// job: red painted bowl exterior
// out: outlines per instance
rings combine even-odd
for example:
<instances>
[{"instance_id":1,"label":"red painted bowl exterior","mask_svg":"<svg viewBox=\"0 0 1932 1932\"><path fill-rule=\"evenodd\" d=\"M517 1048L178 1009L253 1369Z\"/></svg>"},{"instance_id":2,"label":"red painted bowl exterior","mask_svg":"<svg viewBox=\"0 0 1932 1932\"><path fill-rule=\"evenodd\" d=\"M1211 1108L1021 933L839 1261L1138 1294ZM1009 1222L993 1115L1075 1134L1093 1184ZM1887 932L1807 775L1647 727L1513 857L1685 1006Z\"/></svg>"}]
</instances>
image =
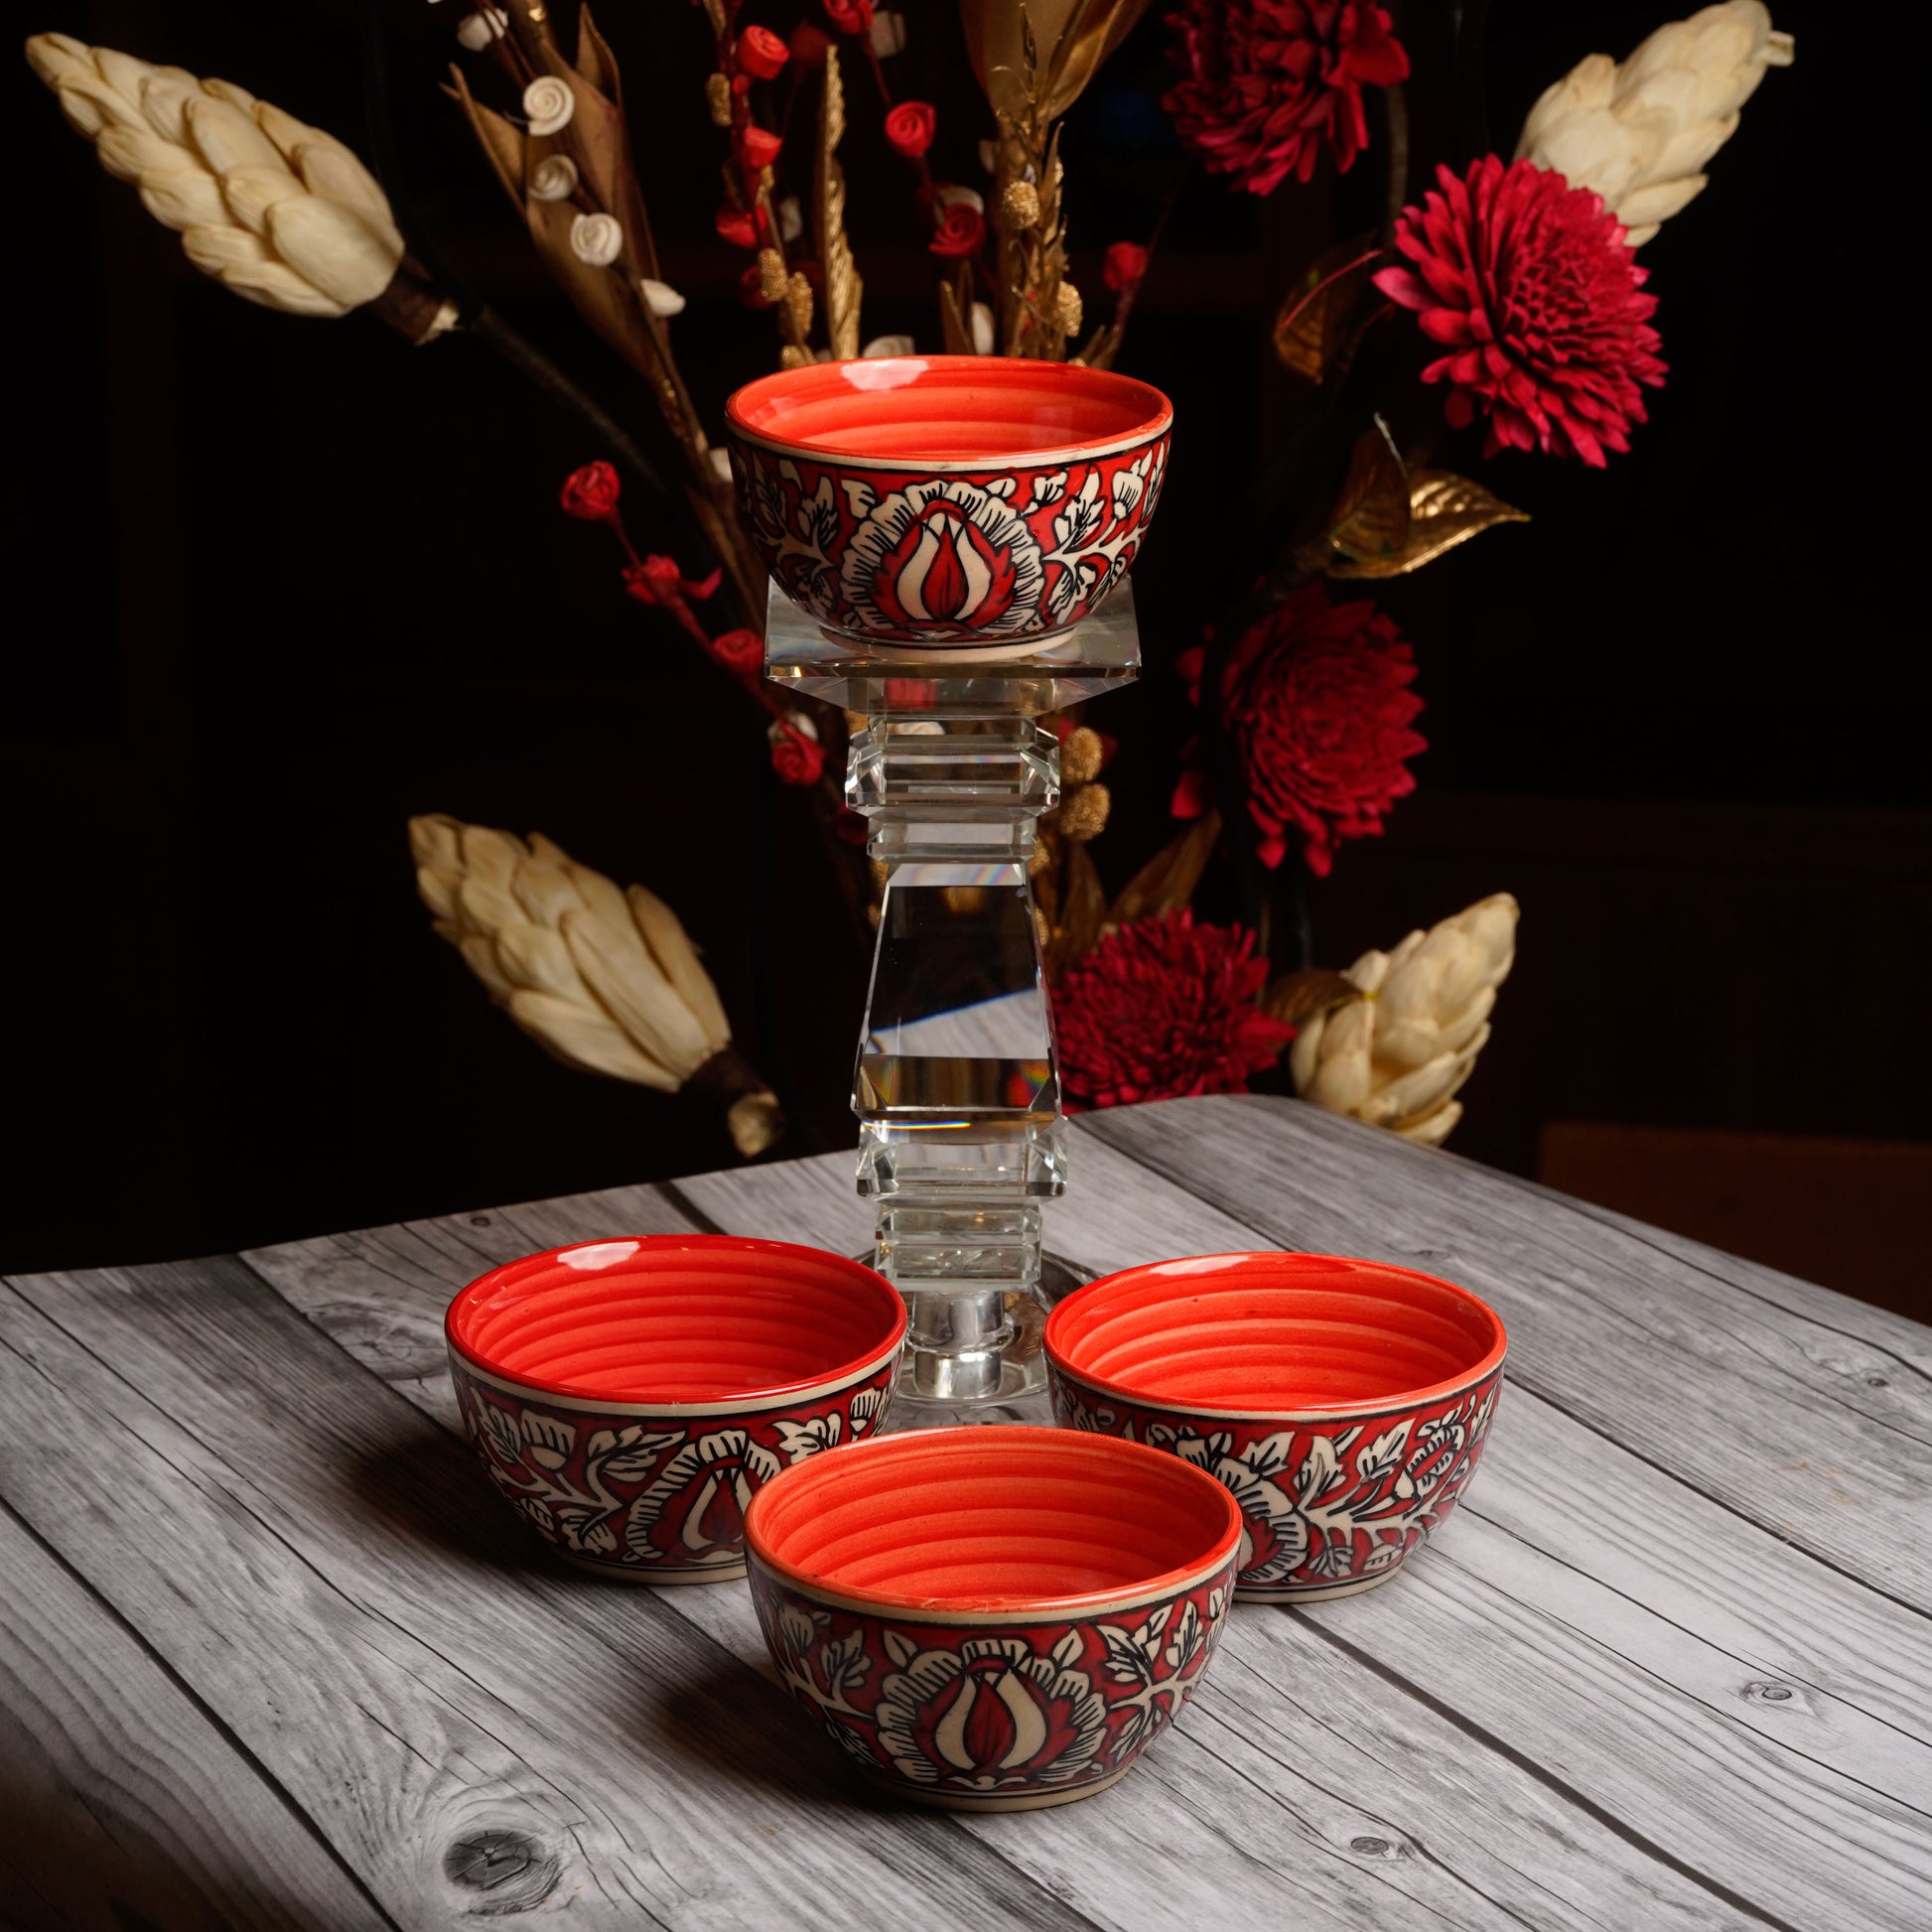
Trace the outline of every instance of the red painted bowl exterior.
<instances>
[{"instance_id":1,"label":"red painted bowl exterior","mask_svg":"<svg viewBox=\"0 0 1932 1932\"><path fill-rule=\"evenodd\" d=\"M445 1322L450 1366L463 1423L491 1482L528 1525L567 1561L610 1577L658 1585L728 1581L744 1575L743 1511L758 1487L808 1456L876 1432L888 1411L905 1325L903 1304L883 1278L847 1258L775 1243L727 1236L647 1236L554 1250L494 1269L459 1294ZM493 1372L465 1349L455 1332L459 1306L492 1284L589 1249L632 1249L715 1260L726 1297L734 1258L753 1253L803 1255L871 1279L897 1304L897 1318L878 1347L860 1361L806 1385L700 1401L631 1402L564 1392Z\"/></svg>"},{"instance_id":2,"label":"red painted bowl exterior","mask_svg":"<svg viewBox=\"0 0 1932 1932\"><path fill-rule=\"evenodd\" d=\"M797 443L754 422L742 399L841 380L848 369L872 385L894 370L916 367L926 374L897 387L870 386L853 392L852 414L873 423L917 415L924 380L960 380L966 370L995 397L1018 380L1067 387L1127 380L1096 371L1013 358L936 356L815 365L766 377L739 392L728 405L729 440L740 507L768 571L792 601L827 628L857 640L934 648L1042 643L1079 622L1125 579L1140 549L1161 492L1169 456L1173 412L1159 392L1135 384L1153 399L1150 415L1111 434L1044 449L964 456L877 455L837 447L836 429Z\"/></svg>"},{"instance_id":3,"label":"red painted bowl exterior","mask_svg":"<svg viewBox=\"0 0 1932 1932\"><path fill-rule=\"evenodd\" d=\"M1054 1412L1060 1426L1139 1442L1173 1453L1217 1477L1239 1502L1244 1520L1236 1593L1242 1598L1314 1599L1349 1594L1386 1580L1421 1541L1448 1517L1474 1474L1500 1393L1505 1345L1501 1320L1467 1291L1419 1273L1346 1258L1265 1255L1215 1257L1233 1268L1294 1262L1328 1264L1442 1287L1475 1305L1494 1322L1496 1345L1470 1372L1418 1391L1390 1391L1389 1397L1294 1410L1164 1401L1082 1372L1067 1359L1061 1311L1115 1284L1149 1276L1161 1267L1125 1270L1075 1291L1049 1316L1044 1341ZM1200 1277L1175 1277L1177 1298Z\"/></svg>"},{"instance_id":4,"label":"red painted bowl exterior","mask_svg":"<svg viewBox=\"0 0 1932 1932\"><path fill-rule=\"evenodd\" d=\"M782 1567L761 1544L756 1502L748 1524L753 1600L781 1683L864 1774L918 1802L965 1810L1020 1810L1071 1802L1115 1783L1175 1716L1203 1674L1217 1645L1232 1596L1238 1532L1232 1513L1218 1547L1185 1573L1075 1603L897 1604L847 1592ZM932 1438L1056 1437L1067 1432L1019 1427L920 1432ZM820 1474L869 1451L860 1448L825 1458ZM902 1435L870 1449L919 1439Z\"/></svg>"}]
</instances>

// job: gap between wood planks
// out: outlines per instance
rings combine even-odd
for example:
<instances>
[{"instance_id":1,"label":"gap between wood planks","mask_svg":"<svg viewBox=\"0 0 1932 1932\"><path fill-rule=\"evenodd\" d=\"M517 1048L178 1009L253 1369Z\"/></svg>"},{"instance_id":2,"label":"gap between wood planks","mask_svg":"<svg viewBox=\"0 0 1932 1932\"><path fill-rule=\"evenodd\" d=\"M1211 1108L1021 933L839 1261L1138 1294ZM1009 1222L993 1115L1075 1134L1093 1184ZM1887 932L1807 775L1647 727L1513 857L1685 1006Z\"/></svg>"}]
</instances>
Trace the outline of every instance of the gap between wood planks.
<instances>
[{"instance_id":1,"label":"gap between wood planks","mask_svg":"<svg viewBox=\"0 0 1932 1932\"><path fill-rule=\"evenodd\" d=\"M749 1927L787 1915L799 1887L845 1924L892 1927L914 1915L967 1931L997 1913L1077 1932L1086 1922L998 1860L961 1857L939 1819L807 1816L784 1789L782 1774L816 1742L803 1715L758 1691L754 1709L734 1710L710 1666L713 1644L644 1593L580 1587L522 1566L520 1532L480 1484L466 1449L436 1437L449 1494L435 1498L441 1543L394 1519L343 1508L345 1462L415 1436L420 1425L389 1391L237 1262L200 1268L210 1295L168 1269L35 1282L0 1290L1 1370L18 1436L3 1478L13 1504L278 1777L404 1924L457 1923L478 1901L448 1889L446 1853L487 1828L514 1828L556 1857L559 1887L580 1914L617 1925L675 1922L695 1893L732 1900ZM613 1720L610 1686L629 1699L701 1697L707 1734L748 1774L713 1796L693 1776L689 1745L651 1742L651 1727ZM477 1564L501 1541L499 1570ZM198 1413L202 1434L169 1414Z\"/></svg>"},{"instance_id":2,"label":"gap between wood planks","mask_svg":"<svg viewBox=\"0 0 1932 1932\"><path fill-rule=\"evenodd\" d=\"M1049 1244L1056 1240L1088 1264L1115 1265L1160 1254L1276 1244L1270 1237L1259 1238L1244 1224L1226 1220L1185 1189L1178 1188L1158 1170L1131 1162L1126 1172L1109 1175L1105 1216L1089 1208L1085 1217L1101 1228L1101 1238L1110 1243L1104 1255L1091 1246L1064 1242L1065 1220L1049 1225ZM746 1177L755 1191L766 1199L759 1225L766 1232L795 1232L773 1213L781 1192L786 1209L800 1209L806 1214L805 1237L824 1240L830 1214L819 1210L819 1202L802 1197L803 1172L781 1176L764 1173ZM1733 1693L1742 1690L1747 1695L1732 1711L1712 1702L1708 1693L1693 1686L1676 1685L1689 1698L1700 1700L1708 1711L1717 1711L1734 1726L1740 1711L1752 1729L1776 1741L1778 1749L1803 1762L1808 1753L1778 1736L1773 1725L1765 1721L1774 1715L1767 1707L1749 1701L1748 1692L1781 1686L1739 1686L1733 1681L1727 1688ZM1387 1592L1378 1592L1348 1605L1329 1606L1308 1612L1311 1616L1387 1624L1380 1633L1387 1642L1402 1636L1404 1620L1395 1609L1400 1584ZM1868 1691L1881 1688L1900 1694L1896 1682L1887 1684L1884 1664L1892 1660L1907 1674L1925 1680L1924 1651L1917 1643L1918 1631L1913 1628L1908 1635L1890 1633L1890 1659L1867 1658L1879 1683L1863 1686ZM1156 1231L1147 1224L1152 1202L1163 1188L1186 1204L1191 1225L1183 1230L1171 1224ZM1908 1834L1903 1847L1923 1868L1929 1846L1919 1831L1919 1820L1912 1807L1897 1804L1894 1798L1888 1805L1889 1819L1881 1822L1896 1828L1905 1819ZM748 1190L738 1185L736 1176L719 1175L681 1184L680 1192L696 1192L716 1210L735 1194L742 1196ZM1868 1618L1882 1608L1879 1592L1870 1591L1863 1580L1853 1579L1856 1588L1850 1599L1855 1609L1862 1604ZM1807 1567L1810 1561L1799 1552L1788 1552L1773 1544L1756 1546L1763 1567L1775 1568L1774 1558ZM1814 1569L1807 1574L1787 1575L1781 1580L1785 1588L1817 1587L1823 1581ZM1486 1493L1490 1503L1499 1500L1495 1476L1486 1476L1477 1486L1478 1499ZM1864 1741L1884 1740L1883 1719L1874 1719L1864 1733ZM1402 1673L1407 1681L1420 1681L1419 1672L1427 1672L1430 1660L1425 1653L1417 1658L1417 1669ZM1916 1751L1911 1760L1918 1786L1924 1786L1924 1755ZM1432 1263L1412 1251L1392 1254L1390 1258L1428 1266ZM1830 1632L1821 1618L1821 1628L1807 1633L1816 1643L1829 1644ZM1642 1610L1641 1600L1629 1594L1605 1589L1605 1595L1621 1595L1622 1602ZM1632 1659L1639 1686L1654 1668ZM1742 1677L1764 1667L1761 1659L1745 1663L1735 1676ZM1842 1765L1835 1768L1837 1775L1855 1784L1860 1781ZM1076 1153L1076 1164L1086 1161L1094 1152L1092 1146ZM1699 1497L1698 1501L1715 1514L1721 1506ZM1068 1203L1057 1204L1051 1214L1064 1216ZM1747 1538L1763 1534L1747 1524L1743 1532ZM1501 1414L1506 1418L1511 1410L1511 1397L1506 1397ZM1716 1649L1709 1638L1699 1635L1697 1643ZM1846 1716L1861 1716L1856 1706L1846 1706ZM1658 1617L1659 1622L1672 1629L1670 1618ZM1914 1622L1917 1614L1907 1609L1907 1622ZM1498 1422L1498 1430L1507 1432L1507 1420ZM1681 1504L1669 1512L1673 1518L1681 1513ZM824 1182L833 1183L833 1176L828 1171ZM1361 1252L1359 1247L1349 1245L1347 1252ZM1486 1506L1480 1499L1476 1505L1478 1512ZM827 1167L825 1163L813 1163L814 1169ZM1920 1661L1914 1668L1912 1660L1916 1655ZM1385 1243L1380 1252L1390 1254ZM1580 1517L1589 1513L1580 1508ZM1418 1576L1435 1573L1419 1571Z\"/></svg>"},{"instance_id":3,"label":"gap between wood planks","mask_svg":"<svg viewBox=\"0 0 1932 1932\"><path fill-rule=\"evenodd\" d=\"M835 1218L838 1223L831 1235L832 1244L840 1244L852 1209L857 1207L848 1191L850 1179L819 1172L827 1167L825 1163L795 1164L787 1170L760 1170L749 1174L709 1176L674 1189L676 1201L687 1207L695 1204L694 1197L715 1197L721 1194L736 1196L741 1206L747 1193L758 1196L782 1195L790 1203L808 1210L813 1224L808 1230L809 1238L825 1239L825 1212L833 1203L826 1187L829 1180L838 1188L838 1200L845 1213ZM567 1240L612 1231L611 1209L616 1203L602 1203L593 1198L570 1204L574 1212L560 1216L553 1211L562 1203L549 1204L536 1210L499 1211L499 1217L512 1226L533 1214L545 1224L540 1234L535 1226L519 1227L519 1238L534 1246L551 1239ZM257 1264L268 1264L271 1278L285 1270L273 1265L290 1259L297 1250L278 1250L256 1257ZM798 1231L774 1225L771 1207L767 1206L758 1223L760 1232ZM1254 1245L1252 1233L1239 1225L1232 1230L1239 1245ZM1177 1190L1197 1215L1202 1204L1183 1190ZM1778 1740L1777 1748L1801 1759L1805 1756L1783 1740ZM421 1239L421 1229L393 1230L412 1239ZM442 1294L451 1290L448 1274L436 1286ZM345 1237L365 1243L380 1236ZM1228 1246L1227 1236L1210 1236L1210 1243L1216 1239ZM298 1244L298 1248L317 1248L325 1243ZM1696 1692L1682 1692L1686 1696L1695 1700ZM1363 1599L1364 1604L1375 1602L1376 1598ZM493 1253L486 1259L502 1258ZM1626 1596L1625 1600L1633 1603L1637 1600ZM696 1604L684 1606L696 1611ZM628 1196L634 1190L622 1190ZM1753 1712L1753 1718L1764 1714ZM1640 1673L1644 1666L1635 1666Z\"/></svg>"},{"instance_id":4,"label":"gap between wood planks","mask_svg":"<svg viewBox=\"0 0 1932 1932\"><path fill-rule=\"evenodd\" d=\"M397 1926L287 1790L154 1647L6 1502L0 1498L0 1571L8 1580L8 1605L0 1635L0 1863L10 1870L16 1906L24 1895L41 1901L48 1924L92 1920L91 1904L101 1896L143 1925L199 1927L221 1920L295 1932L321 1924L350 1932ZM81 1873L93 1896L75 1895Z\"/></svg>"},{"instance_id":5,"label":"gap between wood planks","mask_svg":"<svg viewBox=\"0 0 1932 1932\"><path fill-rule=\"evenodd\" d=\"M1485 1900L1513 1884L1532 1908L1547 1913L1560 1898L1564 1922L1590 1922L1606 1894L1656 1922L1701 1926L1710 1922L1710 1893L1701 1886L1679 1895L1648 1866L1630 1866L1627 1848L1551 1799L1538 1783L1497 1766L1474 1797L1474 1821L1452 1826L1443 1813L1449 1798L1463 1815L1473 1810L1469 1792L1454 1785L1466 1756L1466 1737L1398 1713L1401 1743L1386 1754L1412 1767L1400 1788L1387 1794L1395 1807L1429 1821L1424 1831L1445 1850L1434 1863L1444 1877L1451 1873L1448 1841L1468 1861L1496 1872L1489 1882L1454 1873L1456 1892L1445 1895L1424 1862L1378 1835L1374 1816L1338 1816L1327 1830L1298 1821L1302 1858L1311 1850L1369 1873L1378 1883L1420 1889L1434 1922L1469 1922L1456 1907L1456 1894ZM1075 1873L1105 1880L1110 1866L1134 1872L1138 1900L1169 1893L1181 1918L1203 1909L1203 1893L1218 1893L1217 1910L1249 1914L1279 1911L1280 1895L1254 1895L1247 1868L1280 1834L1286 1799L1208 1769L1202 1772L1218 1795L1203 1815L1184 1723L1096 1815L1090 1808L1030 1816L1023 1829L1010 1820L960 1820L960 1829L980 1837L1022 1830L1035 1865L1062 1874L1057 1889L1072 1889ZM488 1224L488 1262L545 1242L609 1233L621 1225L633 1233L663 1228L667 1200L624 1190L622 1201L573 1200L566 1214L554 1203L470 1218L470 1225L419 1223L405 1228L307 1242L250 1258L287 1298L333 1330L344 1313L354 1323L357 1271L350 1255L389 1245L394 1263L406 1247L413 1268L442 1262L417 1276L427 1342L446 1298L477 1262L475 1225ZM706 1628L737 1655L763 1663L763 1646L742 1592L721 1589L665 1592L673 1612ZM1153 1806L1157 1787L1223 1847L1224 1871L1204 1870L1197 1853L1179 1868L1148 1871L1148 1849L1171 1841L1171 1820ZM1283 1681L1317 1681L1336 1674L1334 1657L1292 1619L1282 1629L1304 1656L1272 1674ZM1507 1825L1525 1867L1536 1864L1554 1841L1576 1853L1568 1869L1528 1878L1486 1846ZM1115 1823L1130 1806L1141 1809L1124 1841L1115 1831L1112 1859L1096 1862L1091 1845L1100 1816ZM810 1169L765 1172L790 1193L825 1200L825 1181ZM427 1377L407 1374L422 1406L455 1426L446 1389L428 1390ZM1365 1723L1375 1729L1389 1730L1388 1712L1367 1712ZM1291 1874L1267 1864L1273 1878L1307 1877L1302 1867ZM1350 1761L1338 1777L1359 1777L1361 1764ZM1455 1768L1447 1784L1437 1766Z\"/></svg>"},{"instance_id":6,"label":"gap between wood planks","mask_svg":"<svg viewBox=\"0 0 1932 1932\"><path fill-rule=\"evenodd\" d=\"M1217 1104L1185 1101L1095 1116L1088 1131L1117 1152L1228 1213L1271 1244L1368 1254L1452 1273L1495 1305L1511 1328L1511 1377L1697 1489L1924 1615L1932 1612L1932 1574L1915 1528L1932 1485L1932 1448L1847 1398L1856 1377L1807 1356L1808 1318L1770 1311L1715 1276L1569 1211L1560 1198L1293 1103L1246 1097ZM1888 1391L1918 1425L1932 1420L1932 1394L1912 1386ZM1257 1149L1259 1115L1278 1131L1266 1163Z\"/></svg>"}]
</instances>

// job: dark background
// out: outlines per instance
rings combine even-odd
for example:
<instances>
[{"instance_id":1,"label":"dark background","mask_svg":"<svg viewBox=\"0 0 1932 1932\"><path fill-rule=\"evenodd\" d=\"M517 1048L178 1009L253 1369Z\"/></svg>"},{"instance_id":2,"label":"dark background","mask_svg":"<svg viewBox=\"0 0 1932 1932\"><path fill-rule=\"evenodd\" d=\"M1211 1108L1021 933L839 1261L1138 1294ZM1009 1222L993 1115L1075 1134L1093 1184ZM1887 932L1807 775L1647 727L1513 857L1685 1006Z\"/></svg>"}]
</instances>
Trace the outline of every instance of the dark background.
<instances>
[{"instance_id":1,"label":"dark background","mask_svg":"<svg viewBox=\"0 0 1932 1932\"><path fill-rule=\"evenodd\" d=\"M6 1110L19 1142L6 1170L0 1264L18 1268L157 1258L724 1165L731 1152L710 1110L558 1068L494 1012L415 900L403 821L426 809L555 837L578 857L669 898L706 950L748 1051L783 1088L807 1148L850 1144L844 1100L864 970L799 800L769 782L759 723L722 676L621 591L607 537L556 513L556 484L594 444L470 338L413 349L366 318L311 323L251 309L196 274L18 63L12 71L17 338L3 527L13 617L1 689L7 813ZM1416 641L1430 748L1385 839L1350 845L1311 900L1318 957L1337 966L1497 889L1523 901L1521 950L1453 1147L1528 1173L1548 1122L1572 1120L1896 1141L1923 1139L1932 805L1918 726L1917 508L1885 185L1907 179L1900 117L1875 110L1868 42L1823 7L1780 1L1799 61L1767 76L1702 198L1645 249L1671 373L1630 453L1601 475L1551 460L1445 454L1534 515L1376 595ZM1116 885L1159 843L1187 714L1169 663L1226 588L1201 582L1215 529L1290 406L1267 328L1291 275L1381 193L1374 151L1351 177L1256 202L1197 179L1180 198L1121 360L1173 394L1180 426L1169 495L1137 578L1152 669L1093 721L1120 738L1115 820L1094 855ZM703 14L666 1L609 8L667 275L691 300L674 337L706 413L773 359L770 323L732 299L741 257L709 236L717 140L702 111ZM435 90L463 0L388 10L407 193L416 215L504 312L628 422L648 405L545 282L451 105ZM355 6L57 0L30 23L235 80L364 149ZM1175 159L1156 105L1165 74L1158 7L1067 123L1074 275L1097 306L1103 246L1145 233ZM847 161L869 335L901 328L934 343L933 270L864 75L853 73ZM1663 5L1493 6L1483 67L1491 143L1506 153L1536 92L1587 51L1628 54ZM913 0L897 89L939 105L938 174L976 184L983 119L950 5ZM1447 8L1408 7L1419 165L1443 156ZM760 1011L750 960L761 932L775 964Z\"/></svg>"}]
</instances>

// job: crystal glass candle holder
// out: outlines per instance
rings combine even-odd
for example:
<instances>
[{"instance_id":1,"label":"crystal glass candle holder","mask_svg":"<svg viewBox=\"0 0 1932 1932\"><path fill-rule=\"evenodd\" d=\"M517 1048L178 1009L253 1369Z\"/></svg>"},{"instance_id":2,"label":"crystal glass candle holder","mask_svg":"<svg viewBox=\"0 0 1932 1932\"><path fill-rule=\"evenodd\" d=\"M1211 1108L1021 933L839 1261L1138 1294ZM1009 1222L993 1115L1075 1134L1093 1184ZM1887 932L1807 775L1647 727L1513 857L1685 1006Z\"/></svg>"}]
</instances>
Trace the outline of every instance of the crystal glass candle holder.
<instances>
[{"instance_id":1,"label":"crystal glass candle holder","mask_svg":"<svg viewBox=\"0 0 1932 1932\"><path fill-rule=\"evenodd\" d=\"M1041 1206L1066 1186L1065 1136L1037 920L1029 881L1039 816L1058 802L1058 742L1041 717L1133 678L1140 659L1128 575L1162 491L1173 410L1157 389L1111 371L1016 358L912 355L808 365L756 380L729 399L727 421L740 509L772 579L766 621L766 675L865 717L852 736L847 801L870 821L869 852L885 871L875 957L852 1099L860 1123L859 1191L876 1203L876 1264L905 1295L910 1322L900 1397L958 1409L1014 1400L1042 1384Z\"/></svg>"},{"instance_id":2,"label":"crystal glass candle holder","mask_svg":"<svg viewBox=\"0 0 1932 1932\"><path fill-rule=\"evenodd\" d=\"M846 799L870 821L869 853L887 867L865 1022L856 1062L853 1105L860 1124L858 1190L877 1204L875 1264L907 1298L910 1323L899 1397L941 1405L1012 1402L1042 1387L1041 1207L1067 1184L1065 1139L1038 926L1028 875L1039 815L1058 803L1058 742L1040 715L1128 682L1139 672L1139 644L1130 586L1124 582L1086 621L1029 655L996 661L860 644L828 634L772 587L767 615L767 676L865 717L852 736Z\"/></svg>"}]
</instances>

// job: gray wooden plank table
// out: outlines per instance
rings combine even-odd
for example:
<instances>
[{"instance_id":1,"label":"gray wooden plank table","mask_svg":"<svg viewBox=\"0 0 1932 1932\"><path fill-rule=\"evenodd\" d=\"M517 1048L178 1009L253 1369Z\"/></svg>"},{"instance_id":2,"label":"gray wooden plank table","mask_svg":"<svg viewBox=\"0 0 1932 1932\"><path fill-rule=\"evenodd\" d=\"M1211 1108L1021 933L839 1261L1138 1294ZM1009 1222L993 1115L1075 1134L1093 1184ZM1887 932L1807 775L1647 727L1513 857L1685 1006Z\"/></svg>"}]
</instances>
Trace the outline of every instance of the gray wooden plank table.
<instances>
[{"instance_id":1,"label":"gray wooden plank table","mask_svg":"<svg viewBox=\"0 0 1932 1932\"><path fill-rule=\"evenodd\" d=\"M842 1156L309 1240L233 1258L11 1280L0 1301L0 1924L39 1926L427 1928L517 1915L612 1928L1372 1927L1913 1928L1932 1926L1932 1329L1496 1173L1286 1102L1243 1096L1119 1110L1077 1124L1072 1192L1049 1212L1049 1243L1089 1267L1255 1246L1363 1254L1441 1271L1490 1299L1511 1328L1508 1384L1477 1482L1449 1525L1384 1590L1301 1610L1241 1604L1201 1693L1131 1776L1106 1796L1053 1811L968 1818L900 1806L863 1786L772 1685L745 1589L617 1587L553 1564L499 1505L458 1437L439 1324L448 1296L484 1267L543 1246L616 1233L718 1227L856 1251L870 1232Z\"/></svg>"}]
</instances>

